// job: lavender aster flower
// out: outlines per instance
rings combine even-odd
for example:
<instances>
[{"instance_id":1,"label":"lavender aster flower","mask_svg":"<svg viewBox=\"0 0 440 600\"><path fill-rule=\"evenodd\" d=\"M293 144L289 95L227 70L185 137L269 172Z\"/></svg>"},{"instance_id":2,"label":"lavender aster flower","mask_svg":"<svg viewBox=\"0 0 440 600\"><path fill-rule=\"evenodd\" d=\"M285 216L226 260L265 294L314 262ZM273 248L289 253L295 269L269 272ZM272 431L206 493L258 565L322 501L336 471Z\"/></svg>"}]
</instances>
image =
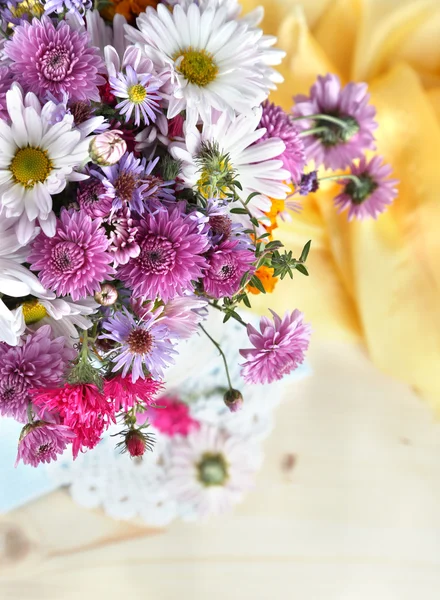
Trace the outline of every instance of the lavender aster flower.
<instances>
[{"instance_id":1,"label":"lavender aster flower","mask_svg":"<svg viewBox=\"0 0 440 600\"><path fill-rule=\"evenodd\" d=\"M119 72L116 77L110 77L109 81L112 93L121 101L115 106L121 115L125 115L125 120L129 121L134 111L134 125L139 126L141 122L141 117L145 124L148 125L156 120L157 115L160 111L160 103L162 98L158 91L162 85L162 81L153 76L151 73L137 73L131 65L126 65L126 73Z\"/></svg>"},{"instance_id":2,"label":"lavender aster flower","mask_svg":"<svg viewBox=\"0 0 440 600\"><path fill-rule=\"evenodd\" d=\"M32 244L32 249L28 259L31 264L32 270L39 271L39 279L44 286L62 296L70 294L74 301L93 294L100 289L100 283L111 276L114 270L109 266L112 260L110 255L107 251L109 243L102 228L100 219L93 220L86 214L82 212L68 211L63 209L57 223L57 229L54 237L50 238L43 233L39 234Z\"/></svg>"},{"instance_id":3,"label":"lavender aster flower","mask_svg":"<svg viewBox=\"0 0 440 600\"><path fill-rule=\"evenodd\" d=\"M298 193L303 196L307 196L308 194L316 192L319 188L319 183L317 175L317 171L312 171L308 173L304 173L301 177L298 187Z\"/></svg>"},{"instance_id":4,"label":"lavender aster flower","mask_svg":"<svg viewBox=\"0 0 440 600\"><path fill-rule=\"evenodd\" d=\"M12 84L13 80L13 75L11 71L8 67L4 66L0 66L0 119L7 120L9 115L8 114L7 106L6 101L6 94Z\"/></svg>"},{"instance_id":5,"label":"lavender aster flower","mask_svg":"<svg viewBox=\"0 0 440 600\"><path fill-rule=\"evenodd\" d=\"M374 139L373 130L378 126L374 119L376 110L369 102L370 97L367 91L367 84L351 82L342 88L338 76L331 74L320 76L310 90L310 96L299 95L295 97L295 104L293 108L293 113L295 117L318 115L325 115L309 119L301 119L296 121L299 130L305 130L313 128L318 129L314 134L303 137L307 159L314 159L316 166L323 164L326 168L333 169L347 168L355 158L361 158L366 149L374 149Z\"/></svg>"},{"instance_id":6,"label":"lavender aster flower","mask_svg":"<svg viewBox=\"0 0 440 600\"><path fill-rule=\"evenodd\" d=\"M119 209L125 206L142 215L145 209L144 201L161 200L174 200L174 191L167 186L172 182L165 182L151 173L159 160L159 157L147 164L145 158L140 159L135 157L132 153L126 153L117 164L110 167L102 167L102 174L98 172L90 173L100 179L107 190L102 195L113 197L113 209Z\"/></svg>"},{"instance_id":7,"label":"lavender aster flower","mask_svg":"<svg viewBox=\"0 0 440 600\"><path fill-rule=\"evenodd\" d=\"M15 466L17 466L21 459L23 463L36 467L41 463L47 463L57 460L57 456L63 453L69 443L76 437L72 430L67 426L56 424L50 424L43 421L38 421L27 425L23 429L20 438Z\"/></svg>"},{"instance_id":8,"label":"lavender aster flower","mask_svg":"<svg viewBox=\"0 0 440 600\"><path fill-rule=\"evenodd\" d=\"M282 108L266 100L262 105L262 114L259 128L265 128L266 132L257 143L268 139L275 138L281 139L284 143L286 147L283 153L277 158L283 161L283 165L291 174L293 182L298 182L300 178L306 162L303 140L299 137L297 128L289 117Z\"/></svg>"},{"instance_id":9,"label":"lavender aster flower","mask_svg":"<svg viewBox=\"0 0 440 600\"><path fill-rule=\"evenodd\" d=\"M51 340L51 329L49 325L45 325L35 332L28 335L25 339L23 345L12 347L0 342L0 415L10 416L17 420L22 422L26 421L26 415L27 407L30 401L29 390L36 387L45 387L57 385L61 382L68 361L74 358L75 352L65 346L65 338L61 337Z\"/></svg>"},{"instance_id":10,"label":"lavender aster flower","mask_svg":"<svg viewBox=\"0 0 440 600\"><path fill-rule=\"evenodd\" d=\"M132 259L118 270L118 276L125 285L133 290L134 295L152 299L158 297L165 302L192 289L192 281L200 278L206 265L206 259L201 255L208 249L209 241L206 235L200 232L199 223L191 214L185 215L177 206L169 210L163 209L153 214L148 214L140 221L136 240L140 247L140 253L138 257Z\"/></svg>"},{"instance_id":11,"label":"lavender aster flower","mask_svg":"<svg viewBox=\"0 0 440 600\"><path fill-rule=\"evenodd\" d=\"M56 13L61 14L65 12L73 14L83 19L86 11L92 9L92 0L46 0L44 7L45 13L48 15L52 13Z\"/></svg>"},{"instance_id":12,"label":"lavender aster flower","mask_svg":"<svg viewBox=\"0 0 440 600\"><path fill-rule=\"evenodd\" d=\"M0 14L4 23L5 27L11 25L20 25L24 21L29 21L34 17L40 18L44 12L44 8L42 2L39 0L9 0L9 1L1 3L0 10Z\"/></svg>"},{"instance_id":13,"label":"lavender aster flower","mask_svg":"<svg viewBox=\"0 0 440 600\"><path fill-rule=\"evenodd\" d=\"M49 92L62 101L63 91L68 94L71 100L89 100L100 101L98 86L104 84L106 80L98 74L104 71L104 65L97 48L89 47L88 32L72 30L66 21L61 21L55 26L46 15L40 20L34 19L31 24L26 22L16 27L12 39L5 44L5 54L12 61L10 66L17 80L26 91L33 91L42 98Z\"/></svg>"},{"instance_id":14,"label":"lavender aster flower","mask_svg":"<svg viewBox=\"0 0 440 600\"><path fill-rule=\"evenodd\" d=\"M247 328L249 339L254 348L240 350L240 354L247 360L242 366L242 375L247 383L258 383L263 384L272 382L280 379L286 374L297 368L304 360L304 355L308 347L311 333L311 327L303 322L303 313L295 309L291 314L287 311L282 320L276 313L272 311L273 321L263 316L260 321L260 331L256 330L252 325L248 324Z\"/></svg>"},{"instance_id":15,"label":"lavender aster flower","mask_svg":"<svg viewBox=\"0 0 440 600\"><path fill-rule=\"evenodd\" d=\"M351 174L358 178L359 183L352 179L341 179L345 184L344 191L335 198L334 202L340 213L348 208L348 220L350 221L355 218L359 220L370 217L376 219L379 214L385 211L387 207L393 202L397 194L396 185L399 181L388 178L392 171L391 166L382 163L382 157L376 156L368 163L365 158L362 158L358 165L352 165L351 170Z\"/></svg>"},{"instance_id":16,"label":"lavender aster flower","mask_svg":"<svg viewBox=\"0 0 440 600\"><path fill-rule=\"evenodd\" d=\"M210 296L214 298L220 298L224 296L232 296L238 291L241 279L246 272L253 272L254 269L252 265L255 259L254 253L246 249L240 249L238 240L226 240L212 250L208 255L208 268L204 275L203 284L205 292Z\"/></svg>"},{"instance_id":17,"label":"lavender aster flower","mask_svg":"<svg viewBox=\"0 0 440 600\"><path fill-rule=\"evenodd\" d=\"M123 311L117 313L106 321L103 327L107 333L102 334L101 338L111 340L121 345L116 349L117 355L115 359L116 363L113 368L113 372L119 371L122 367L122 377L126 376L131 368L133 382L140 378L146 379L146 371L155 379L162 379L164 369L170 364L174 363L173 356L177 354L170 339L170 332L165 321L157 320L155 314L150 312L143 315L142 320L137 321L124 307Z\"/></svg>"}]
</instances>

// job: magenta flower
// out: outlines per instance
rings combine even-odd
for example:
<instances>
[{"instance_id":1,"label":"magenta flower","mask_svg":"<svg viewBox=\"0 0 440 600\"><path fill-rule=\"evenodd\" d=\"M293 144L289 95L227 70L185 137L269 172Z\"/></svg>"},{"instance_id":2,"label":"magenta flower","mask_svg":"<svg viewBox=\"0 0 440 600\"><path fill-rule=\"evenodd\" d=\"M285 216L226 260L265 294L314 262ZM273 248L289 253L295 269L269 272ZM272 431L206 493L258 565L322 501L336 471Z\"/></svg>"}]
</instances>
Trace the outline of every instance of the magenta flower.
<instances>
[{"instance_id":1,"label":"magenta flower","mask_svg":"<svg viewBox=\"0 0 440 600\"><path fill-rule=\"evenodd\" d=\"M157 407L150 407L145 415L153 426L162 433L167 436L172 437L177 435L186 436L192 431L197 430L200 426L199 422L191 417L188 405L180 401L177 397L173 396L163 395L157 401ZM138 422L142 422L142 416L138 417Z\"/></svg>"},{"instance_id":2,"label":"magenta flower","mask_svg":"<svg viewBox=\"0 0 440 600\"><path fill-rule=\"evenodd\" d=\"M81 210L91 217L94 218L102 218L108 216L110 213L112 208L113 198L111 195L106 195L106 188L102 182L98 179L92 177L79 183L77 191L77 201Z\"/></svg>"},{"instance_id":3,"label":"magenta flower","mask_svg":"<svg viewBox=\"0 0 440 600\"><path fill-rule=\"evenodd\" d=\"M256 330L252 325L248 324L247 328L249 339L254 348L240 350L240 354L247 360L242 366L242 375L247 383L253 384L257 383L261 384L270 383L280 379L285 375L295 369L303 362L305 353L308 348L311 332L310 325L303 323L303 313L295 309L292 313L287 312L282 320L275 312L271 311L273 318L273 323L268 317L262 317L260 321L260 331Z\"/></svg>"},{"instance_id":4,"label":"magenta flower","mask_svg":"<svg viewBox=\"0 0 440 600\"><path fill-rule=\"evenodd\" d=\"M121 265L125 264L132 258L139 256L140 250L139 244L137 243L136 236L138 230L137 221L132 220L129 207L125 207L111 214L106 221L106 226L110 243L108 250L111 254L116 265Z\"/></svg>"},{"instance_id":5,"label":"magenta flower","mask_svg":"<svg viewBox=\"0 0 440 600\"><path fill-rule=\"evenodd\" d=\"M116 413L122 409L126 412L137 405L146 408L155 403L155 397L164 385L160 382L149 378L144 379L140 378L134 383L131 378L118 374L111 379L105 381L104 386L104 395L110 400L114 402Z\"/></svg>"},{"instance_id":6,"label":"magenta flower","mask_svg":"<svg viewBox=\"0 0 440 600\"><path fill-rule=\"evenodd\" d=\"M103 431L108 428L111 422L115 422L114 409L113 403L106 399L96 386L92 384L65 384L62 388L38 389L32 391L34 405L38 407L42 414L46 411L59 415L63 425L71 429L76 436L72 443L73 458L77 457L80 450L87 448L92 449L100 441Z\"/></svg>"},{"instance_id":7,"label":"magenta flower","mask_svg":"<svg viewBox=\"0 0 440 600\"><path fill-rule=\"evenodd\" d=\"M128 287L133 290L134 295L154 300L158 297L165 302L192 289L192 281L200 278L206 265L206 260L202 255L207 249L209 242L207 236L200 232L199 220L190 214L185 216L177 206L168 210L163 209L153 214L147 214L140 222L136 239L141 249L138 257L132 259L125 265L118 269L118 277Z\"/></svg>"},{"instance_id":8,"label":"magenta flower","mask_svg":"<svg viewBox=\"0 0 440 600\"><path fill-rule=\"evenodd\" d=\"M170 339L170 332L164 320L156 320L156 315L152 313L145 313L142 320L136 321L132 315L124 307L122 311L107 319L103 326L105 332L99 337L117 342L119 346L112 352L116 363L112 370L116 372L122 369L122 377L126 377L130 369L132 373L132 383L136 382L140 378L145 379L148 372L154 379L163 379L163 369L174 363L173 356L177 354L173 343Z\"/></svg>"},{"instance_id":9,"label":"magenta flower","mask_svg":"<svg viewBox=\"0 0 440 600\"><path fill-rule=\"evenodd\" d=\"M38 421L24 426L20 438L15 466L17 466L20 460L25 464L35 467L42 463L49 463L57 460L57 456L63 453L67 446L76 436L69 427L62 425L54 424L50 424L43 421Z\"/></svg>"},{"instance_id":10,"label":"magenta flower","mask_svg":"<svg viewBox=\"0 0 440 600\"><path fill-rule=\"evenodd\" d=\"M13 81L13 73L8 67L4 66L0 66L0 119L7 120L9 116L6 104L6 94L10 87Z\"/></svg>"},{"instance_id":11,"label":"magenta flower","mask_svg":"<svg viewBox=\"0 0 440 600\"><path fill-rule=\"evenodd\" d=\"M209 266L204 275L203 284L205 292L210 296L214 298L218 298L234 295L239 289L241 279L246 272L252 273L254 270L253 263L255 260L255 254L250 250L241 248L239 240L235 239L231 239L222 242L209 253L207 258Z\"/></svg>"},{"instance_id":12,"label":"magenta flower","mask_svg":"<svg viewBox=\"0 0 440 600\"><path fill-rule=\"evenodd\" d=\"M348 220L350 221L355 218L359 220L371 217L376 219L379 214L385 211L387 207L391 204L397 195L396 185L398 180L388 178L392 171L391 166L382 163L382 157L376 156L367 164L366 158L362 158L358 165L352 165L350 173L359 179L360 184L350 178L345 180L341 175L341 182L345 184L344 191L335 198L334 202L340 213L348 208Z\"/></svg>"},{"instance_id":13,"label":"magenta flower","mask_svg":"<svg viewBox=\"0 0 440 600\"><path fill-rule=\"evenodd\" d=\"M262 105L263 110L259 128L264 128L267 130L263 137L259 139L257 143L272 138L278 138L282 140L286 147L283 153L277 158L283 161L284 168L290 172L294 183L298 182L304 169L306 160L303 140L299 137L297 128L289 117L282 108L266 100Z\"/></svg>"},{"instance_id":14,"label":"magenta flower","mask_svg":"<svg viewBox=\"0 0 440 600\"><path fill-rule=\"evenodd\" d=\"M112 259L107 250L109 242L101 225L101 219L93 219L86 214L82 212L62 210L58 220L55 236L49 239L42 231L33 242L31 252L28 258L32 269L39 272L38 276L44 286L62 296L70 294L74 301L92 295L100 289L100 283L110 277L113 271L110 265Z\"/></svg>"},{"instance_id":15,"label":"magenta flower","mask_svg":"<svg viewBox=\"0 0 440 600\"><path fill-rule=\"evenodd\" d=\"M32 23L25 22L14 28L12 39L5 44L5 54L11 61L10 67L15 76L15 80L21 84L25 91L32 91L42 99L49 92L61 102L64 91L72 101L87 100L100 101L98 87L106 82L100 74L106 70L97 48L89 46L89 37L86 31L73 31L66 21L61 21L55 26L50 18L43 16L41 20L33 19Z\"/></svg>"},{"instance_id":16,"label":"magenta flower","mask_svg":"<svg viewBox=\"0 0 440 600\"><path fill-rule=\"evenodd\" d=\"M22 345L13 347L0 343L0 415L9 416L23 423L27 420L27 408L31 399L29 393L32 388L53 386L59 384L63 379L68 361L75 357L75 353L72 349L65 347L65 338L61 337L51 340L51 329L49 325L45 325L33 333L27 335Z\"/></svg>"},{"instance_id":17,"label":"magenta flower","mask_svg":"<svg viewBox=\"0 0 440 600\"><path fill-rule=\"evenodd\" d=\"M376 112L374 107L369 104L370 97L367 91L367 84L351 82L342 88L338 76L331 74L324 76L319 76L310 91L310 96L299 95L294 98L295 102L293 113L295 117L321 115L326 116L307 119L301 119L294 122L299 130L318 129L314 134L303 137L307 160L314 159L316 166L322 165L330 169L342 169L350 165L355 158L361 158L366 149L374 149L374 138L373 131L378 126L374 119ZM337 123L333 118L343 121L344 125Z\"/></svg>"}]
</instances>

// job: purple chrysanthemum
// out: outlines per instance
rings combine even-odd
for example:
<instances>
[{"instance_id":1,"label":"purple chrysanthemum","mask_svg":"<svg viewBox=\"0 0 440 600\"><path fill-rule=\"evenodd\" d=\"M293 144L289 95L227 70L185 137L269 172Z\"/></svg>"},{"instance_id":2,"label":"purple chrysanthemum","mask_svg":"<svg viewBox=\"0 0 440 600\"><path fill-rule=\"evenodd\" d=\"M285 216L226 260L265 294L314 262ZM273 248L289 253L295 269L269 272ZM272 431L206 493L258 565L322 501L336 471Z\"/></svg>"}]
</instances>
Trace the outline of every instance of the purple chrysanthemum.
<instances>
[{"instance_id":1,"label":"purple chrysanthemum","mask_svg":"<svg viewBox=\"0 0 440 600\"><path fill-rule=\"evenodd\" d=\"M44 286L62 296L70 294L74 301L93 294L100 289L100 283L110 277L113 271L110 265L112 258L107 251L109 242L101 225L101 219L93 219L83 212L63 209L57 222L57 228L54 237L49 238L42 231L32 243L32 249L28 259L31 265L32 270L39 271L39 279Z\"/></svg>"},{"instance_id":2,"label":"purple chrysanthemum","mask_svg":"<svg viewBox=\"0 0 440 600\"><path fill-rule=\"evenodd\" d=\"M166 302L175 297L183 295L186 291L192 289L192 281L199 279L207 264L205 259L202 255L210 244L206 234L200 231L199 223L194 214L185 215L177 205L169 210L163 209L153 214L148 214L140 221L136 239L140 247L140 255L118 269L118 277L133 291L134 295L154 300L157 297Z\"/></svg>"},{"instance_id":3,"label":"purple chrysanthemum","mask_svg":"<svg viewBox=\"0 0 440 600\"><path fill-rule=\"evenodd\" d=\"M254 348L240 350L240 354L247 360L242 366L242 375L247 383L266 384L280 379L285 375L295 369L303 362L305 353L308 348L311 332L310 325L303 323L303 313L295 309L292 313L286 312L282 320L276 313L272 311L273 321L266 317L262 317L260 321L260 331L256 330L252 325L248 324L247 328L249 339Z\"/></svg>"},{"instance_id":4,"label":"purple chrysanthemum","mask_svg":"<svg viewBox=\"0 0 440 600\"><path fill-rule=\"evenodd\" d=\"M77 200L80 207L86 214L93 218L102 218L108 216L112 210L113 198L111 195L106 195L107 189L102 182L98 179L92 177L80 183L77 190Z\"/></svg>"},{"instance_id":5,"label":"purple chrysanthemum","mask_svg":"<svg viewBox=\"0 0 440 600\"><path fill-rule=\"evenodd\" d=\"M282 108L266 100L262 105L262 116L259 124L259 128L266 128L266 134L256 143L273 138L278 138L282 140L286 147L284 151L278 158L283 161L284 168L288 170L291 174L293 182L298 182L305 166L306 160L303 140L299 137L297 128L289 117Z\"/></svg>"},{"instance_id":6,"label":"purple chrysanthemum","mask_svg":"<svg viewBox=\"0 0 440 600\"><path fill-rule=\"evenodd\" d=\"M387 207L393 202L397 194L396 184L398 180L389 178L392 171L390 166L383 163L381 157L376 156L368 163L365 158L362 158L358 165L352 165L350 174L358 178L359 184L356 180L350 179L344 180L341 175L341 182L345 184L344 191L335 198L334 202L340 213L348 208L348 220L350 221L355 218L359 220L370 217L376 219L379 214L385 211Z\"/></svg>"},{"instance_id":7,"label":"purple chrysanthemum","mask_svg":"<svg viewBox=\"0 0 440 600\"><path fill-rule=\"evenodd\" d=\"M12 72L8 67L4 66L0 66L0 119L7 120L9 116L6 104L6 94L10 87L13 81L13 76Z\"/></svg>"},{"instance_id":8,"label":"purple chrysanthemum","mask_svg":"<svg viewBox=\"0 0 440 600\"><path fill-rule=\"evenodd\" d=\"M238 240L226 240L212 250L208 255L208 268L204 275L203 284L205 292L210 296L214 298L220 298L226 296L232 296L238 291L242 277L247 272L252 273L254 270L252 264L255 260L255 254L247 249L241 249Z\"/></svg>"},{"instance_id":9,"label":"purple chrysanthemum","mask_svg":"<svg viewBox=\"0 0 440 600\"><path fill-rule=\"evenodd\" d=\"M113 213L106 221L106 228L108 232L110 244L109 249L115 264L120 265L126 264L129 260L138 256L140 252L139 244L136 240L136 236L138 229L136 223L132 218L128 207L125 207Z\"/></svg>"},{"instance_id":10,"label":"purple chrysanthemum","mask_svg":"<svg viewBox=\"0 0 440 600\"><path fill-rule=\"evenodd\" d=\"M101 168L103 173L93 172L94 176L100 178L106 190L102 195L113 197L113 209L119 209L125 206L142 215L145 210L145 202L155 200L174 200L174 191L168 187L172 182L165 182L151 173L158 162L159 158L147 163L145 158L137 158L131 153L125 153L119 162L113 166Z\"/></svg>"},{"instance_id":11,"label":"purple chrysanthemum","mask_svg":"<svg viewBox=\"0 0 440 600\"><path fill-rule=\"evenodd\" d=\"M35 387L45 387L55 385L61 381L68 361L74 358L74 351L65 347L65 338L61 337L51 340L51 329L49 325L45 325L35 332L28 335L21 346L12 347L5 344L0 344L0 415L10 416L21 422L27 421L26 412L30 401L29 390Z\"/></svg>"},{"instance_id":12,"label":"purple chrysanthemum","mask_svg":"<svg viewBox=\"0 0 440 600\"><path fill-rule=\"evenodd\" d=\"M117 313L103 324L103 329L109 333L102 334L101 338L111 340L120 344L118 353L118 347L114 350L117 354L114 360L115 364L112 370L115 372L121 370L124 378L131 368L133 382L140 378L145 378L150 374L155 379L162 379L164 368L174 363L173 356L177 354L172 341L170 339L170 332L164 320L156 320L156 315L150 312L143 315L142 320L136 320L124 307L123 311Z\"/></svg>"},{"instance_id":13,"label":"purple chrysanthemum","mask_svg":"<svg viewBox=\"0 0 440 600\"><path fill-rule=\"evenodd\" d=\"M65 12L73 14L83 18L86 11L91 9L92 5L92 0L46 0L44 7L45 13L48 15L54 13L61 14Z\"/></svg>"},{"instance_id":14,"label":"purple chrysanthemum","mask_svg":"<svg viewBox=\"0 0 440 600\"><path fill-rule=\"evenodd\" d=\"M126 74L119 72L116 77L110 76L109 81L112 93L121 101L115 106L121 115L125 115L125 120L129 121L134 111L134 124L139 127L141 120L147 125L156 121L157 115L160 111L160 104L162 97L157 91L162 87L163 82L150 73L137 73L131 65L126 65Z\"/></svg>"},{"instance_id":15,"label":"purple chrysanthemum","mask_svg":"<svg viewBox=\"0 0 440 600\"><path fill-rule=\"evenodd\" d=\"M325 76L320 76L310 90L310 96L299 95L294 98L295 102L293 113L295 117L322 115L309 119L300 119L295 122L299 130L317 129L314 134L303 137L307 160L314 159L316 166L322 165L330 169L347 168L355 158L361 158L366 149L374 149L374 138L373 131L378 126L374 119L376 112L374 107L369 104L370 97L367 91L367 84L350 82L342 89L339 78L331 73Z\"/></svg>"},{"instance_id":16,"label":"purple chrysanthemum","mask_svg":"<svg viewBox=\"0 0 440 600\"><path fill-rule=\"evenodd\" d=\"M67 93L71 101L88 100L100 101L98 86L104 84L105 80L99 73L105 72L104 65L97 48L89 46L89 38L86 31L73 31L66 21L61 21L55 26L49 17L45 16L40 20L34 18L32 23L25 22L15 28L13 38L5 44L5 54L12 61L10 67L14 73L16 79L26 91L32 91L43 99L49 92L59 100L63 100L63 92Z\"/></svg>"},{"instance_id":17,"label":"purple chrysanthemum","mask_svg":"<svg viewBox=\"0 0 440 600\"><path fill-rule=\"evenodd\" d=\"M35 467L42 463L49 463L57 460L57 456L63 453L67 446L76 436L69 427L63 425L47 423L43 421L38 421L27 425L23 428L18 446L18 451L15 466L17 466L20 460L25 464Z\"/></svg>"}]
</instances>

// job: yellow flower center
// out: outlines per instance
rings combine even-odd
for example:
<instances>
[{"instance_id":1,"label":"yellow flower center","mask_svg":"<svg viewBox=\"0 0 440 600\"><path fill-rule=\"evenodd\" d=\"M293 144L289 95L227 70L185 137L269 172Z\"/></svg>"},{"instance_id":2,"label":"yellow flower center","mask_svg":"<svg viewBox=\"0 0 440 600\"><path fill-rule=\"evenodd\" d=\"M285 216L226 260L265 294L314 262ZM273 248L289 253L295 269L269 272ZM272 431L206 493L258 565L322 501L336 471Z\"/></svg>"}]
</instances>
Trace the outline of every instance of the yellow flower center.
<instances>
[{"instance_id":1,"label":"yellow flower center","mask_svg":"<svg viewBox=\"0 0 440 600\"><path fill-rule=\"evenodd\" d=\"M22 306L23 314L26 325L30 325L38 322L48 315L45 307L37 300L31 300L26 302Z\"/></svg>"},{"instance_id":2,"label":"yellow flower center","mask_svg":"<svg viewBox=\"0 0 440 600\"><path fill-rule=\"evenodd\" d=\"M18 150L15 155L11 163L10 168L16 183L20 183L27 188L33 187L36 183L45 181L52 169L52 164L45 151L31 147L27 147Z\"/></svg>"},{"instance_id":3,"label":"yellow flower center","mask_svg":"<svg viewBox=\"0 0 440 600\"><path fill-rule=\"evenodd\" d=\"M135 104L139 104L143 102L147 95L147 91L144 86L140 84L136 84L128 88L127 92L130 101Z\"/></svg>"},{"instance_id":4,"label":"yellow flower center","mask_svg":"<svg viewBox=\"0 0 440 600\"><path fill-rule=\"evenodd\" d=\"M14 17L20 18L26 14L37 17L41 17L44 12L44 7L42 3L38 0L23 0L14 7L11 7L11 12Z\"/></svg>"},{"instance_id":5,"label":"yellow flower center","mask_svg":"<svg viewBox=\"0 0 440 600\"><path fill-rule=\"evenodd\" d=\"M218 67L214 61L212 54L203 49L199 50L195 50L189 47L186 50L177 52L172 59L176 60L183 57L178 67L178 69L189 82L199 86L204 87L216 79L219 70Z\"/></svg>"}]
</instances>

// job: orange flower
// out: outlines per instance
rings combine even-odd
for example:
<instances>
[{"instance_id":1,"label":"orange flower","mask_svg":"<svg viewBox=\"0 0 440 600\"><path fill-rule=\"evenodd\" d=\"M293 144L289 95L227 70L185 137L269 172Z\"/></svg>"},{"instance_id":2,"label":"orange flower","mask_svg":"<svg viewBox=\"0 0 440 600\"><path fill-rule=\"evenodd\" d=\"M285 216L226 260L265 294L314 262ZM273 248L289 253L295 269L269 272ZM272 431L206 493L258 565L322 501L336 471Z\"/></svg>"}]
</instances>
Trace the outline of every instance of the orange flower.
<instances>
[{"instance_id":1,"label":"orange flower","mask_svg":"<svg viewBox=\"0 0 440 600\"><path fill-rule=\"evenodd\" d=\"M259 278L267 294L268 293L272 293L278 281L278 278L273 276L274 272L274 269L266 266L262 266L255 271L255 275ZM247 287L248 291L253 294L260 294L260 291L255 287L249 284Z\"/></svg>"},{"instance_id":2,"label":"orange flower","mask_svg":"<svg viewBox=\"0 0 440 600\"><path fill-rule=\"evenodd\" d=\"M109 0L109 4L104 7L100 12L101 16L107 20L111 21L116 13L121 14L126 18L129 23L133 23L138 15L146 10L148 6L156 8L160 0Z\"/></svg>"}]
</instances>

